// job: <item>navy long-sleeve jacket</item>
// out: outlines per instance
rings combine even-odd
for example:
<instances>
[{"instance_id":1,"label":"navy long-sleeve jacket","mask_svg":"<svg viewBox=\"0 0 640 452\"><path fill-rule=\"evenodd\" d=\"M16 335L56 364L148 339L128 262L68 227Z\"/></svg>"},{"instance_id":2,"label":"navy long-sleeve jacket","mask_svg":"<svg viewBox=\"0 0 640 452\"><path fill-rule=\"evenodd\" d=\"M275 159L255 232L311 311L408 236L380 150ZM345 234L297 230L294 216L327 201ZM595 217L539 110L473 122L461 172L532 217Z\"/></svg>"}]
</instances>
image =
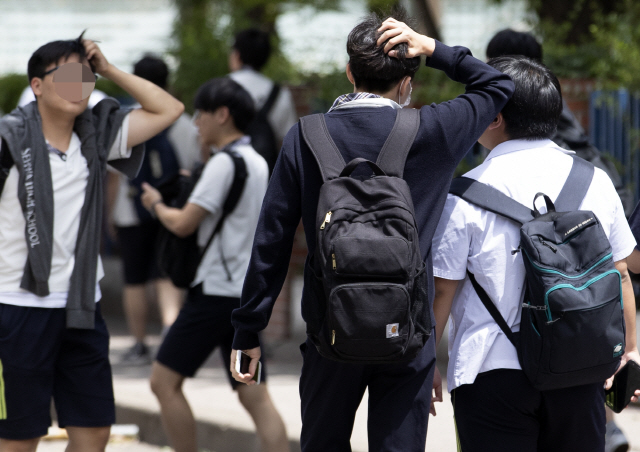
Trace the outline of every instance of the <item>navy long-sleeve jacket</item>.
<instances>
[{"instance_id":1,"label":"navy long-sleeve jacket","mask_svg":"<svg viewBox=\"0 0 640 452\"><path fill-rule=\"evenodd\" d=\"M419 130L406 162L404 177L411 191L418 228L421 254L426 263L429 283L428 292L431 306L434 296L431 254L431 242L441 214L454 170L466 153L481 135L504 106L513 93L514 85L509 77L471 56L468 49L461 47L449 47L437 41L433 56L427 59L427 66L444 71L451 79L466 84L465 93L450 101L421 108ZM258 332L267 326L273 307L287 274L295 231L302 217L309 255L313 255L315 248L315 218L322 178L313 155L304 141L298 123L290 129L285 139L265 196L253 244L252 254L241 297L241 307L233 311L232 322L236 330L233 345L233 349L244 350L259 346ZM392 107L362 108L337 109L325 115L328 130L347 163L358 156L375 162L394 124L396 112ZM306 298L303 290L303 313Z\"/></svg>"}]
</instances>

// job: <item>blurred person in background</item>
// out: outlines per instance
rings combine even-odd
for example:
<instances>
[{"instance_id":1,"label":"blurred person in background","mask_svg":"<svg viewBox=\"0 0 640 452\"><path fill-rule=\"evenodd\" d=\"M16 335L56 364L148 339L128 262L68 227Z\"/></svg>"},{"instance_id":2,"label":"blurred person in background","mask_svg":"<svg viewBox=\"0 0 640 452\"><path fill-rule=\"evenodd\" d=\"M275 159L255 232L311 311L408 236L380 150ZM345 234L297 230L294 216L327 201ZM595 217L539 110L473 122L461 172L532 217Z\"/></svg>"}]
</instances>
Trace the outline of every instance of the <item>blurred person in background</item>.
<instances>
[{"instance_id":1,"label":"blurred person in background","mask_svg":"<svg viewBox=\"0 0 640 452\"><path fill-rule=\"evenodd\" d=\"M271 54L270 38L267 33L254 28L250 28L239 32L235 37L229 56L230 77L248 91L255 103L256 115L247 132L252 137L252 145L260 155L264 157L268 164L271 174L285 135L298 119L291 93L287 88L275 83L261 73Z\"/></svg>"},{"instance_id":2,"label":"blurred person in background","mask_svg":"<svg viewBox=\"0 0 640 452\"><path fill-rule=\"evenodd\" d=\"M143 184L142 202L147 209L156 215L164 227L180 238L196 233L202 257L184 304L175 323L169 329L153 363L150 385L160 404L163 424L172 447L178 452L197 452L196 423L182 389L185 379L193 376L216 348L220 348L232 388L236 391L240 402L254 421L262 452L283 452L289 450L284 424L267 391L265 367L262 363L261 384L252 386L241 385L231 377L229 360L234 331L231 321L231 312L238 306L251 251L251 245L268 179L268 167L264 159L253 148L246 131L254 113L252 98L240 85L227 77L210 80L199 88L194 101L205 166L185 205L181 208L167 207L160 192L147 184ZM227 207L231 198L238 202L232 207Z\"/></svg>"},{"instance_id":3,"label":"blurred person in background","mask_svg":"<svg viewBox=\"0 0 640 452\"><path fill-rule=\"evenodd\" d=\"M151 294L147 283L153 283L161 317L163 332L176 320L184 295L183 290L176 288L166 276L162 275L157 262L157 238L160 224L141 204L140 197L142 192L141 185L145 182L157 187L175 178L181 169L191 170L199 158L199 147L197 139L197 131L188 114L183 113L176 122L146 142L146 153L139 173L133 180L115 171L108 172L107 204L110 214L109 223L116 230L111 233L116 238L122 259L125 284L123 290L123 306L129 330L136 342L122 357L122 363L137 365L151 364L152 359L149 348L145 342ZM146 56L134 65L134 74L152 82L163 90L167 89L169 70L164 61L156 56Z\"/></svg>"},{"instance_id":4,"label":"blurred person in background","mask_svg":"<svg viewBox=\"0 0 640 452\"><path fill-rule=\"evenodd\" d=\"M122 71L110 64L96 44L80 35L77 39L49 42L34 52L28 63L28 75L36 100L0 119L0 157L2 194L0 198L0 452L34 452L51 423L51 403L53 398L59 427L66 428L69 438L67 452L104 452L115 417L115 409L109 353L109 335L100 311L101 294L98 282L104 274L99 254L103 208L104 180L107 162L130 177L135 177L143 157L143 143L173 123L184 110L183 104L152 83ZM95 85L96 73L112 81L134 98L142 106L137 109L121 108L118 102L108 97L88 110L89 96Z\"/></svg>"}]
</instances>

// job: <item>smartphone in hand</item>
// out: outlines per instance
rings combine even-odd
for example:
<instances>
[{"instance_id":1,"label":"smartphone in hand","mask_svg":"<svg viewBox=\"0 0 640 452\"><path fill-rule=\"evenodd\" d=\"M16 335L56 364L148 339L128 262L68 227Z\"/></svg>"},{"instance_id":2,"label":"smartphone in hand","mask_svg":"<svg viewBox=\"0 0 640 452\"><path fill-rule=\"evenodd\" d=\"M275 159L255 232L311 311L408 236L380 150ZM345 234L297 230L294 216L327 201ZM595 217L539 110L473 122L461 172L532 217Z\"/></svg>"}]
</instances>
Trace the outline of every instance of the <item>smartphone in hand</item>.
<instances>
[{"instance_id":1,"label":"smartphone in hand","mask_svg":"<svg viewBox=\"0 0 640 452\"><path fill-rule=\"evenodd\" d=\"M606 405L610 407L615 413L620 413L629 403L636 390L640 389L640 365L632 360L627 362L623 368L615 375L611 388L606 390L605 397Z\"/></svg>"},{"instance_id":2,"label":"smartphone in hand","mask_svg":"<svg viewBox=\"0 0 640 452\"><path fill-rule=\"evenodd\" d=\"M237 372L243 374L249 373L249 367L251 359L247 354L239 350L236 356L236 360L235 367ZM258 361L255 373L252 379L257 383L255 384L260 384L261 380L261 363L262 362Z\"/></svg>"}]
</instances>

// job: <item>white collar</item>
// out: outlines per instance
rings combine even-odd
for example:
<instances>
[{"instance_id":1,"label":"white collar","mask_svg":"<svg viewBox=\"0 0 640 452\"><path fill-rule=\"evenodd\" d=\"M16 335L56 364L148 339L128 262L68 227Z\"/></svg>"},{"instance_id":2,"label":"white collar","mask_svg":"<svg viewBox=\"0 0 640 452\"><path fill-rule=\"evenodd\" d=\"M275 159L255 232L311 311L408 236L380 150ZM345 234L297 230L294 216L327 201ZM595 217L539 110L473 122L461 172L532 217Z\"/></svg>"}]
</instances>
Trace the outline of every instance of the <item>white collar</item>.
<instances>
[{"instance_id":1,"label":"white collar","mask_svg":"<svg viewBox=\"0 0 640 452\"><path fill-rule=\"evenodd\" d=\"M493 158L510 153L525 150L540 148L549 148L558 150L566 154L575 154L575 152L562 148L549 139L539 139L531 140L517 139L515 140L509 140L499 144L487 155L485 162L486 162Z\"/></svg>"},{"instance_id":2,"label":"white collar","mask_svg":"<svg viewBox=\"0 0 640 452\"><path fill-rule=\"evenodd\" d=\"M334 108L334 110L342 109L357 108L366 107L370 108L391 107L394 109L400 109L402 108L399 104L394 101L390 99L379 97L381 98L372 98L358 99L346 102Z\"/></svg>"}]
</instances>

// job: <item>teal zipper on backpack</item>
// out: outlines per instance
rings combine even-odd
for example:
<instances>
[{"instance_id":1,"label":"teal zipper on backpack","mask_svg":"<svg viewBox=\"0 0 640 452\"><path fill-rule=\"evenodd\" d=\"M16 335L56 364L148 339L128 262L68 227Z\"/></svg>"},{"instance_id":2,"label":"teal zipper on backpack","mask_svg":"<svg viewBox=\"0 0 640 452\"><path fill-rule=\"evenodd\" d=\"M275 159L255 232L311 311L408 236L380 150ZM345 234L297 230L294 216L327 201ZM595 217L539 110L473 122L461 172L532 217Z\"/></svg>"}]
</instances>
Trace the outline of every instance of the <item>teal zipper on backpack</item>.
<instances>
[{"instance_id":1,"label":"teal zipper on backpack","mask_svg":"<svg viewBox=\"0 0 640 452\"><path fill-rule=\"evenodd\" d=\"M568 279L578 279L583 277L590 272L596 268L604 263L608 259L612 258L612 253L608 254L602 258L592 266L581 274L573 276L562 273L562 272L541 267L534 263L533 261L524 248L523 251L526 254L528 259L533 267L540 272L556 274L560 275Z\"/></svg>"},{"instance_id":2,"label":"teal zipper on backpack","mask_svg":"<svg viewBox=\"0 0 640 452\"><path fill-rule=\"evenodd\" d=\"M623 309L622 288L622 284L621 275L618 270L610 270L596 277L589 280L583 285L579 287L576 287L569 284L560 284L552 287L545 293L545 297L544 301L547 308L546 313L548 321L552 322L551 311L549 304L548 298L551 292L559 289L566 288L571 289L577 291L581 291L587 288L594 283L598 281L611 274L616 274L619 276L620 286L620 301L621 309Z\"/></svg>"}]
</instances>

